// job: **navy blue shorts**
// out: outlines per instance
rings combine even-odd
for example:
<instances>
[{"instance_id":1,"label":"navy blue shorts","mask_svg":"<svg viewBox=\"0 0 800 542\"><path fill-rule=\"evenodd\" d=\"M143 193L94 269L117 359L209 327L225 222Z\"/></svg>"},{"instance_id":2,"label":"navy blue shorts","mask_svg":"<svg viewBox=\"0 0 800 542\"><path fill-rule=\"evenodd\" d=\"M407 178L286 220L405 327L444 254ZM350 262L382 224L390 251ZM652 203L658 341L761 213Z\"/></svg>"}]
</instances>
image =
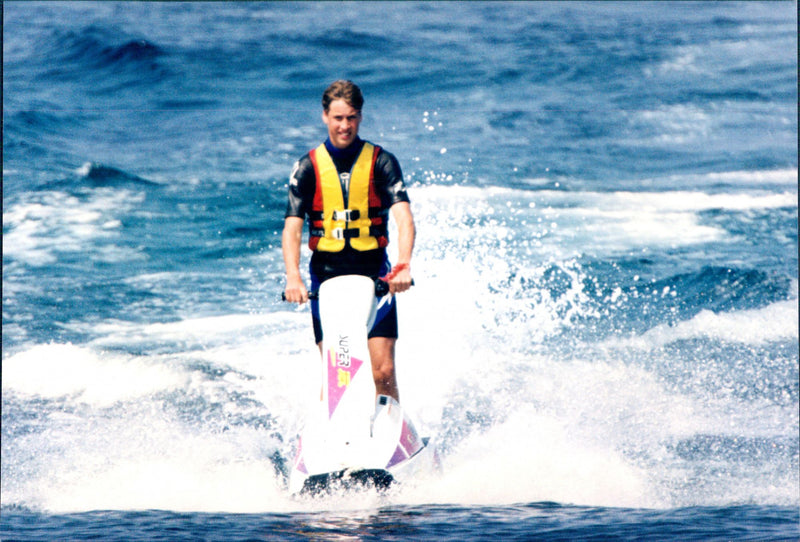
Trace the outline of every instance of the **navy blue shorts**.
<instances>
[{"instance_id":1,"label":"navy blue shorts","mask_svg":"<svg viewBox=\"0 0 800 542\"><path fill-rule=\"evenodd\" d=\"M393 338L398 338L397 306L396 296L386 296L378 300L378 306L374 323L368 334L368 338L378 337ZM319 304L317 299L310 300L311 306L312 320L315 339L317 343L321 342L323 338L322 327L319 314ZM311 271L310 277L311 281L311 291L318 291L320 285L323 281ZM380 276L384 276L390 272L391 266L387 258L384 263Z\"/></svg>"}]
</instances>

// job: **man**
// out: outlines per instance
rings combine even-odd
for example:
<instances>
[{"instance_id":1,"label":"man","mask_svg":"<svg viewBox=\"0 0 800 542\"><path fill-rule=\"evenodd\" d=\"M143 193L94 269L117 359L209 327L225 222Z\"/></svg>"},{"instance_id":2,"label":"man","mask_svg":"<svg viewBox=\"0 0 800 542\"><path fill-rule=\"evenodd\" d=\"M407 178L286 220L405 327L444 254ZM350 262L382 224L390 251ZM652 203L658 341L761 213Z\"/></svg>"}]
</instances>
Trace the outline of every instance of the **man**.
<instances>
[{"instance_id":1,"label":"man","mask_svg":"<svg viewBox=\"0 0 800 542\"><path fill-rule=\"evenodd\" d=\"M412 284L410 264L415 238L415 227L399 164L392 154L359 138L358 131L362 116L363 97L358 86L351 82L340 80L331 84L322 96L322 119L328 130L328 140L304 156L295 164L290 180L288 201L282 238L282 245L286 274L285 300L302 304L308 300L308 292L299 271L301 241L306 217L309 225L309 245L313 252L310 263L311 290L316 290L323 281L339 275L355 274L386 279L392 295L408 290ZM396 302L383 305L367 337L377 395L389 395L399 401L394 362L397 336L397 315ZM398 262L392 269L387 254L389 213L398 226ZM316 342L321 348L322 332L317 301L312 300L312 318Z\"/></svg>"}]
</instances>

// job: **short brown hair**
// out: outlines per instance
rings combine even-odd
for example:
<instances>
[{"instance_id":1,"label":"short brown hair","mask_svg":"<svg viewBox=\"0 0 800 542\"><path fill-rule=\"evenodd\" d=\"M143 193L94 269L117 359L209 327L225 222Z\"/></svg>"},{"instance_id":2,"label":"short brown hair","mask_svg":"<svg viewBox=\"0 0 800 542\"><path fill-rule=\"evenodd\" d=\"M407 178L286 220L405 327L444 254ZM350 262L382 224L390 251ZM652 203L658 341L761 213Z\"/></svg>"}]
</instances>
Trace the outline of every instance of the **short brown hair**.
<instances>
[{"instance_id":1,"label":"short brown hair","mask_svg":"<svg viewBox=\"0 0 800 542\"><path fill-rule=\"evenodd\" d=\"M360 89L356 84L348 80L337 80L330 85L325 91L322 97L322 104L324 111L328 111L331 103L337 99L342 99L349 105L360 112L363 106L364 99Z\"/></svg>"}]
</instances>

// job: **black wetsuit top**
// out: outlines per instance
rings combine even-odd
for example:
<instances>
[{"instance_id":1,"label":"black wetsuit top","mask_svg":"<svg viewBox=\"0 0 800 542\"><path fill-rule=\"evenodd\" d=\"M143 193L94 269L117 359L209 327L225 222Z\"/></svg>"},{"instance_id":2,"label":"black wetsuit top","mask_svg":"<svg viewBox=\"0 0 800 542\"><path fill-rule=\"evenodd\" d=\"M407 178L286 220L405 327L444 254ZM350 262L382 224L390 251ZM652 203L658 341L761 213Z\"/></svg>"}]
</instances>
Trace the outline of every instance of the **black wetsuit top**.
<instances>
[{"instance_id":1,"label":"black wetsuit top","mask_svg":"<svg viewBox=\"0 0 800 542\"><path fill-rule=\"evenodd\" d=\"M314 251L310 265L311 273L324 280L331 277L346 274L357 274L377 277L386 258L386 248L358 252L347 244L341 252ZM305 154L295 165L290 180L287 207L285 217L299 217L307 220L312 207L316 188L316 175L309 154ZM384 209L388 209L396 203L409 201L399 164L395 156L381 148L375 162L373 182ZM347 149L336 149L328 139L325 145L339 173L350 172L365 142L358 137Z\"/></svg>"}]
</instances>

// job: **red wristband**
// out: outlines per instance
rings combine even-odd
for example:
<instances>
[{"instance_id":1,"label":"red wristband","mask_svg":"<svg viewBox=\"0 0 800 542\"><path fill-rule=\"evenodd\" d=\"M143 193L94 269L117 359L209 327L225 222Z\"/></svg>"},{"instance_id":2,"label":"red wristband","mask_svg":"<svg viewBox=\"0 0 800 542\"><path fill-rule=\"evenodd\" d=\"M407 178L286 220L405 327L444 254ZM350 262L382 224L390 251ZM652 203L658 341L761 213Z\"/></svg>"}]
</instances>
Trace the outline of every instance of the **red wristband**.
<instances>
[{"instance_id":1,"label":"red wristband","mask_svg":"<svg viewBox=\"0 0 800 542\"><path fill-rule=\"evenodd\" d=\"M405 270L409 268L409 264L405 263L399 263L394 266L388 274L381 278L381 280L386 281L393 279L399 272Z\"/></svg>"}]
</instances>

